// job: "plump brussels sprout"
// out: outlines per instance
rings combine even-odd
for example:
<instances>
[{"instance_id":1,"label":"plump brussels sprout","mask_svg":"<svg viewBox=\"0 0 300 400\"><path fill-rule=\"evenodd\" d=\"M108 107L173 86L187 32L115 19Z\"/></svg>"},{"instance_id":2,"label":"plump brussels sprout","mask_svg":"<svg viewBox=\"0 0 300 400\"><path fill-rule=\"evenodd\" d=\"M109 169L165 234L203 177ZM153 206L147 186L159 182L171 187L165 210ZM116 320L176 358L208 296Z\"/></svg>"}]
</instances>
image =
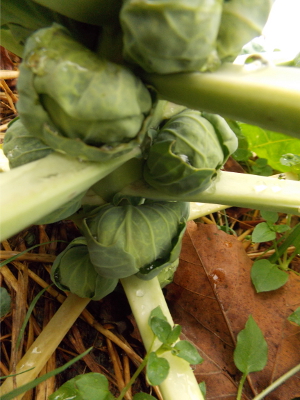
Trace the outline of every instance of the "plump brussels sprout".
<instances>
[{"instance_id":1,"label":"plump brussels sprout","mask_svg":"<svg viewBox=\"0 0 300 400\"><path fill-rule=\"evenodd\" d=\"M269 14L273 0L138 0L125 0L120 15L120 19L124 35L124 56L128 61L138 65L148 72L164 74L177 72L200 71L217 69L221 62L238 55L243 46L253 38L260 35Z\"/></svg>"},{"instance_id":2,"label":"plump brussels sprout","mask_svg":"<svg viewBox=\"0 0 300 400\"><path fill-rule=\"evenodd\" d=\"M82 230L86 238L91 261L99 275L109 278L123 278L134 274L143 279L151 279L155 276L164 268L175 261L179 256L181 245L181 240L184 233L189 212L189 203L175 202L149 202L136 206L130 205L114 206L110 204L97 208L84 222Z\"/></svg>"},{"instance_id":3,"label":"plump brussels sprout","mask_svg":"<svg viewBox=\"0 0 300 400\"><path fill-rule=\"evenodd\" d=\"M147 72L168 73L184 71L193 71L210 67L217 61L215 48L221 16L223 0L139 0L125 0L123 7L120 14L120 19L124 35L124 58L139 65Z\"/></svg>"},{"instance_id":4,"label":"plump brussels sprout","mask_svg":"<svg viewBox=\"0 0 300 400\"><path fill-rule=\"evenodd\" d=\"M26 43L23 60L20 69L20 75L18 86L20 97L18 104L19 115L28 130L55 150L83 160L102 161L126 153L139 144L142 139L139 134L144 119L151 107L151 97L147 89L137 77L127 69L121 66L102 59L73 39L66 29L57 24L38 31L31 36Z\"/></svg>"},{"instance_id":5,"label":"plump brussels sprout","mask_svg":"<svg viewBox=\"0 0 300 400\"><path fill-rule=\"evenodd\" d=\"M198 193L208 188L216 177L218 171L237 147L237 138L224 119L220 116L191 110L184 110L166 122L159 131L150 150L144 169L144 180L159 191L172 195L191 194Z\"/></svg>"},{"instance_id":6,"label":"plump brussels sprout","mask_svg":"<svg viewBox=\"0 0 300 400\"><path fill-rule=\"evenodd\" d=\"M220 58L224 60L233 60L239 53L244 45L246 44L254 38L261 35L261 33L267 21L273 2L273 0L226 0L223 5L223 11L217 41L217 49Z\"/></svg>"},{"instance_id":7,"label":"plump brussels sprout","mask_svg":"<svg viewBox=\"0 0 300 400\"><path fill-rule=\"evenodd\" d=\"M51 271L51 276L52 280L61 290L68 291L78 295L79 297L90 298L93 300L100 300L114 290L119 280L104 277L97 274L90 260L85 238L79 237L72 241L62 253L60 253L53 264Z\"/></svg>"},{"instance_id":8,"label":"plump brussels sprout","mask_svg":"<svg viewBox=\"0 0 300 400\"><path fill-rule=\"evenodd\" d=\"M28 130L24 126L19 118L14 120L10 123L4 138L3 149L4 153L8 159L10 168L14 168L42 158L48 155L53 151L50 147L46 145L40 140L34 136L30 134Z\"/></svg>"}]
</instances>

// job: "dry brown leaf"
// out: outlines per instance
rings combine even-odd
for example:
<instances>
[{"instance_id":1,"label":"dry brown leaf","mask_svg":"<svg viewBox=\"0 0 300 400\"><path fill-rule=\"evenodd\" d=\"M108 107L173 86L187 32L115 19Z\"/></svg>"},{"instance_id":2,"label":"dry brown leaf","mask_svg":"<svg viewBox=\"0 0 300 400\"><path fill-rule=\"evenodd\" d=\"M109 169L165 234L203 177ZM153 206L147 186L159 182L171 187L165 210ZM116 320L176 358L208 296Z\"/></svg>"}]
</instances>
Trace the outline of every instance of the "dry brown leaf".
<instances>
[{"instance_id":1,"label":"dry brown leaf","mask_svg":"<svg viewBox=\"0 0 300 400\"><path fill-rule=\"evenodd\" d=\"M184 336L195 344L205 360L200 366L194 367L198 381L205 381L207 386L207 399L231 400L236 398L237 387L241 374L236 368L233 361L233 352L238 332L243 329L250 313L262 331L268 344L268 362L263 371L250 374L244 390L244 399L251 399L288 370L300 363L300 328L288 322L287 318L300 304L300 277L291 272L287 284L279 290L257 294L251 282L250 273L252 263L239 241L233 236L221 231L214 225L197 224L193 221L188 224L187 232L184 238L180 264L174 278L174 282L168 286L166 295L175 322L182 325ZM267 396L265 400L290 400L300 395L300 375L299 373Z\"/></svg>"}]
</instances>

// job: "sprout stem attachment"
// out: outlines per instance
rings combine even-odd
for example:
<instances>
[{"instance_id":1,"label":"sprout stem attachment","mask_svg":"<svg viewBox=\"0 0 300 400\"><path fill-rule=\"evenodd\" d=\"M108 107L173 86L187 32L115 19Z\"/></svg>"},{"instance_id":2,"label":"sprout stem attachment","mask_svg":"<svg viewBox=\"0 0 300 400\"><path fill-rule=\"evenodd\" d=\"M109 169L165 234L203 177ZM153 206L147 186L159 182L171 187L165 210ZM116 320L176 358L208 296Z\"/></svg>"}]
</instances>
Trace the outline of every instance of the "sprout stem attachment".
<instances>
[{"instance_id":1,"label":"sprout stem attachment","mask_svg":"<svg viewBox=\"0 0 300 400\"><path fill-rule=\"evenodd\" d=\"M136 157L140 155L140 148L135 148L130 152L115 159L110 160L104 163L82 162L57 153L50 154L46 157L30 163L21 166L4 173L0 174L0 189L1 195L0 202L1 216L0 220L1 228L1 241L10 237L58 208L86 190L99 180L103 178L131 158Z\"/></svg>"},{"instance_id":2,"label":"sprout stem attachment","mask_svg":"<svg viewBox=\"0 0 300 400\"><path fill-rule=\"evenodd\" d=\"M222 204L230 206L244 207L253 209L266 210L291 214L296 215L300 215L300 182L292 180L278 179L272 177L268 177L246 174L242 174L224 171L220 171L219 176L215 182L211 187L204 191L195 195L188 194L184 196L177 195L176 198L160 192L152 188L142 181L136 182L124 188L121 192L124 195L139 196L157 200L174 201L173 200L205 203Z\"/></svg>"},{"instance_id":3,"label":"sprout stem attachment","mask_svg":"<svg viewBox=\"0 0 300 400\"><path fill-rule=\"evenodd\" d=\"M144 78L148 83L152 84L161 96L166 100L198 110L220 115L238 121L260 126L266 129L287 134L299 138L300 115L299 111L300 93L300 72L299 68L272 66L265 62L258 66L254 63L250 64L240 65L225 63L216 72L194 73L183 73L164 75L145 74Z\"/></svg>"}]
</instances>

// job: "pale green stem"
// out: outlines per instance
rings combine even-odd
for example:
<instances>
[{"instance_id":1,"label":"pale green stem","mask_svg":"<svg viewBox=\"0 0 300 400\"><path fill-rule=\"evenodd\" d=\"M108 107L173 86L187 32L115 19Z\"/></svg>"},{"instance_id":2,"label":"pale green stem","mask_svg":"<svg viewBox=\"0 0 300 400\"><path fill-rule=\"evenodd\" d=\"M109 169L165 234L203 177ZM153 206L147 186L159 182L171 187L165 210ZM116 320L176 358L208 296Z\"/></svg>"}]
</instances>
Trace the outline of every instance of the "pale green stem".
<instances>
[{"instance_id":1,"label":"pale green stem","mask_svg":"<svg viewBox=\"0 0 300 400\"><path fill-rule=\"evenodd\" d=\"M228 206L217 204L202 203L196 202L191 202L190 207L189 221L190 220L194 220L201 217L223 210L230 207L231 206Z\"/></svg>"},{"instance_id":2,"label":"pale green stem","mask_svg":"<svg viewBox=\"0 0 300 400\"><path fill-rule=\"evenodd\" d=\"M134 276L121 279L121 281L130 305L142 338L147 352L151 346L154 336L148 323L148 321L151 311L158 306L160 306L169 323L173 326L174 324L163 294L157 278L147 281L141 280ZM162 355L169 361L170 366L170 370L167 378L159 387L163 396L164 400L175 400L179 399L190 400L204 400L193 372L188 362L167 352ZM153 346L153 352L162 344L157 338Z\"/></svg>"},{"instance_id":3,"label":"pale green stem","mask_svg":"<svg viewBox=\"0 0 300 400\"><path fill-rule=\"evenodd\" d=\"M175 197L157 191L144 183L140 181L128 186L121 191L124 195L142 196L147 198L170 201L174 200L205 203L225 204L232 206L243 207L261 210L267 210L296 215L300 215L300 181L277 179L272 177L268 177L222 171L220 171L219 177L213 185L208 189L195 195L179 195Z\"/></svg>"},{"instance_id":4,"label":"pale green stem","mask_svg":"<svg viewBox=\"0 0 300 400\"><path fill-rule=\"evenodd\" d=\"M243 387L247 376L247 374L243 373L243 374L239 383L237 395L236 400L241 400Z\"/></svg>"},{"instance_id":5,"label":"pale green stem","mask_svg":"<svg viewBox=\"0 0 300 400\"><path fill-rule=\"evenodd\" d=\"M69 158L64 155L54 153L42 159L35 161L0 174L0 211L1 241L10 237L51 212L57 209L64 204L86 190L95 183L113 171L128 160L136 156L140 155L140 149L136 148L129 153L112 160L103 163L81 162L76 159Z\"/></svg>"},{"instance_id":6,"label":"pale green stem","mask_svg":"<svg viewBox=\"0 0 300 400\"><path fill-rule=\"evenodd\" d=\"M0 397L14 389L14 380L16 381L17 387L19 387L35 379L41 371L68 331L85 308L91 299L81 298L74 294L70 294L37 338L17 365L15 373L21 373L23 373L15 377L8 377L0 388ZM24 394L22 394L14 400L18 400L22 398Z\"/></svg>"},{"instance_id":7,"label":"pale green stem","mask_svg":"<svg viewBox=\"0 0 300 400\"><path fill-rule=\"evenodd\" d=\"M276 388L282 384L288 379L298 372L300 371L300 364L299 364L293 368L279 378L275 381L258 395L256 396L255 397L253 400L261 400L271 392L276 389Z\"/></svg>"},{"instance_id":8,"label":"pale green stem","mask_svg":"<svg viewBox=\"0 0 300 400\"><path fill-rule=\"evenodd\" d=\"M184 105L190 108L221 115L234 120L260 126L266 129L287 134L299 138L300 115L299 111L300 95L300 68L263 65L257 67L251 64L243 65L237 65L226 63L215 72L195 73L183 73L164 75L145 74L145 78L148 83L152 84L161 96L165 99L175 103Z\"/></svg>"}]
</instances>

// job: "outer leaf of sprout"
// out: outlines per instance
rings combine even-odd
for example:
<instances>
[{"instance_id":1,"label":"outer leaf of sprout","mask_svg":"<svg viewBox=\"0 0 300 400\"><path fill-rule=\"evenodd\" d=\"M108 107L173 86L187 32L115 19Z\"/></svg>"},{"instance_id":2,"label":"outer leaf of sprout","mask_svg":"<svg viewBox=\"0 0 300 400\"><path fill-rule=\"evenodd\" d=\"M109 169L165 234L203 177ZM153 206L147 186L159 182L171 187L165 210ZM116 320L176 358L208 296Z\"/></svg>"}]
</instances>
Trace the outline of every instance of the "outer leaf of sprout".
<instances>
[{"instance_id":1,"label":"outer leaf of sprout","mask_svg":"<svg viewBox=\"0 0 300 400\"><path fill-rule=\"evenodd\" d=\"M80 237L73 240L62 253L60 253L53 264L51 271L51 277L54 282L60 289L74 293L80 297L87 298L94 300L99 300L103 298L114 290L118 282L118 279L106 278L97 274L90 260L85 238Z\"/></svg>"},{"instance_id":2,"label":"outer leaf of sprout","mask_svg":"<svg viewBox=\"0 0 300 400\"><path fill-rule=\"evenodd\" d=\"M53 152L51 148L30 133L25 127L21 120L19 118L14 120L10 123L4 138L3 151L9 161L10 168L14 168L28 163L37 160L46 156Z\"/></svg>"},{"instance_id":3,"label":"outer leaf of sprout","mask_svg":"<svg viewBox=\"0 0 300 400\"><path fill-rule=\"evenodd\" d=\"M267 21L273 2L273 0L231 0L223 3L223 10L217 41L217 46L219 57L222 59L234 59L240 52L243 46L256 37L260 36L263 29Z\"/></svg>"}]
</instances>

